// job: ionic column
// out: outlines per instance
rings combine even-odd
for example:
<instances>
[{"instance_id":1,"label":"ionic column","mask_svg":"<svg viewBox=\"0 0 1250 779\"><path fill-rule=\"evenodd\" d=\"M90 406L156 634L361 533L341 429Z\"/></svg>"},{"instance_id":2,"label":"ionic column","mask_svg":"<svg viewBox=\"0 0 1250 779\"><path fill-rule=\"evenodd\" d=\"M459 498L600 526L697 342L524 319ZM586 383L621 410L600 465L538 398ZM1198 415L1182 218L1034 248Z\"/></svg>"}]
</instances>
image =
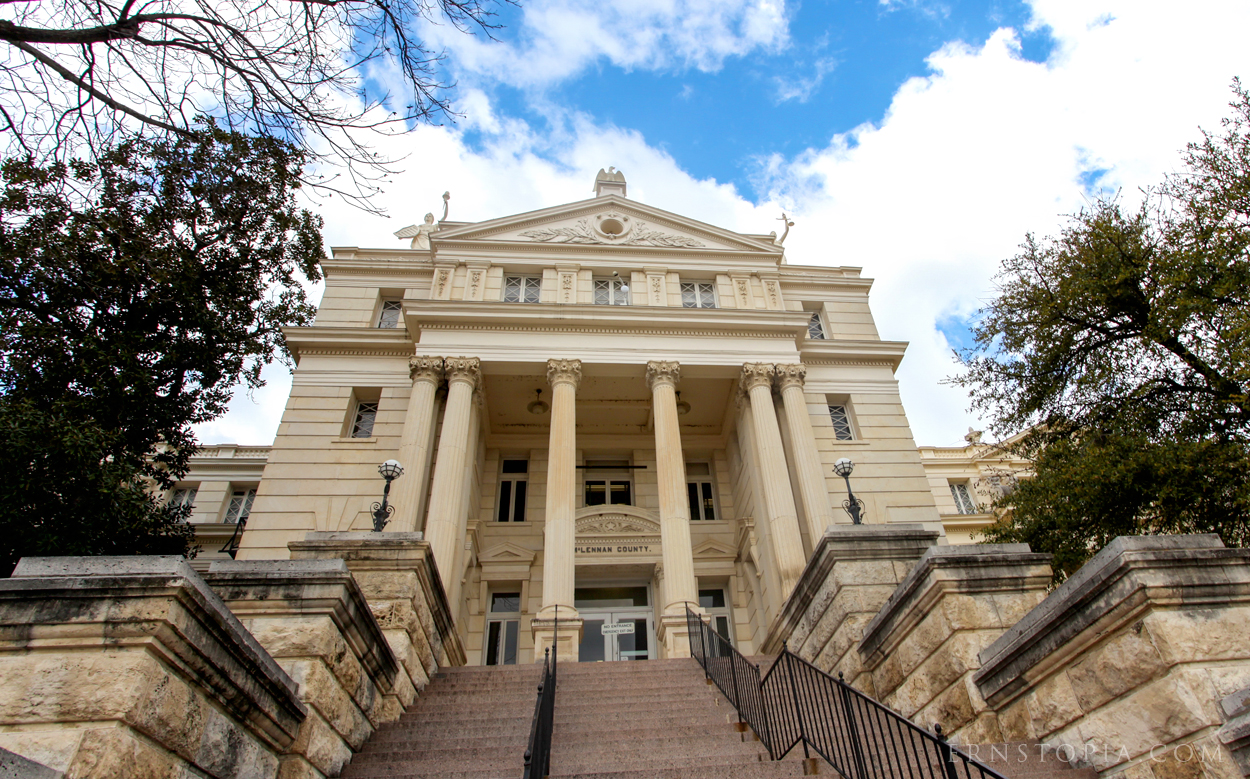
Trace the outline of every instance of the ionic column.
<instances>
[{"instance_id":1,"label":"ionic column","mask_svg":"<svg viewBox=\"0 0 1250 779\"><path fill-rule=\"evenodd\" d=\"M419 356L411 358L409 362L412 387L401 436L398 458L405 469L405 476L396 481L392 498L396 511L395 518L387 527L387 531L408 532L416 530L419 522L429 474L436 393L443 374L443 358Z\"/></svg>"},{"instance_id":2,"label":"ionic column","mask_svg":"<svg viewBox=\"0 0 1250 779\"><path fill-rule=\"evenodd\" d=\"M758 451L758 463L762 478L762 489L767 509L777 570L781 583L782 601L789 596L800 577L804 564L804 554L800 530L788 475L783 445L772 398L773 364L749 363L743 365L740 384L749 398Z\"/></svg>"},{"instance_id":3,"label":"ionic column","mask_svg":"<svg viewBox=\"0 0 1250 779\"><path fill-rule=\"evenodd\" d=\"M448 391L433 478L433 482L425 533L445 588L450 591L451 577L458 575L455 565L457 547L462 543L458 513L462 513L473 393L480 378L480 362L478 358L458 357L444 359L444 367L448 385Z\"/></svg>"},{"instance_id":4,"label":"ionic column","mask_svg":"<svg viewBox=\"0 0 1250 779\"><path fill-rule=\"evenodd\" d=\"M576 390L581 380L581 360L553 360L547 362L547 378L552 387L552 396L545 511L543 582L543 605L539 614L532 622L535 639L535 659L541 661L544 648L551 645L554 611L559 607L559 645L555 648L561 660L575 660L580 637L580 625L574 605L575 563L574 559L575 533L576 458L575 413Z\"/></svg>"},{"instance_id":5,"label":"ionic column","mask_svg":"<svg viewBox=\"0 0 1250 779\"><path fill-rule=\"evenodd\" d=\"M827 486L821 468L821 462L803 391L806 369L802 364L780 365L776 365L776 379L784 404L793 450L794 464L799 484L799 492L809 527L809 535L814 546L823 536L825 531L835 520L829 497Z\"/></svg>"}]
</instances>

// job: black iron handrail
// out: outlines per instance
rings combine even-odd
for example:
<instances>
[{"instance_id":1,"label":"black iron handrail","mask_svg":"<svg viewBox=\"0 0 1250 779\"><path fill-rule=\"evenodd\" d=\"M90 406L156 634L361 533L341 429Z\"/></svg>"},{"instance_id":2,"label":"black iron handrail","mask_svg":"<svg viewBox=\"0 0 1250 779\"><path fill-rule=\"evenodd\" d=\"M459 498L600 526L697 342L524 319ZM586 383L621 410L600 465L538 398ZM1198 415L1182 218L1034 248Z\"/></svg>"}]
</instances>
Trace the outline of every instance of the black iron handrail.
<instances>
[{"instance_id":1,"label":"black iron handrail","mask_svg":"<svg viewBox=\"0 0 1250 779\"><path fill-rule=\"evenodd\" d=\"M524 755L524 766L523 779L545 779L550 773L550 758L557 679L558 649L558 606L554 614L552 643L556 648L556 653L551 653L551 646L546 649L544 656L542 677L537 689L537 697L528 745Z\"/></svg>"},{"instance_id":2,"label":"black iron handrail","mask_svg":"<svg viewBox=\"0 0 1250 779\"><path fill-rule=\"evenodd\" d=\"M830 676L785 648L765 675L701 618L687 607L691 652L710 678L737 709L740 721L750 726L774 760L781 759L802 742L806 758L814 750L845 779L1005 779L1002 775L948 743L938 726L933 734L847 684L843 679Z\"/></svg>"}]
</instances>

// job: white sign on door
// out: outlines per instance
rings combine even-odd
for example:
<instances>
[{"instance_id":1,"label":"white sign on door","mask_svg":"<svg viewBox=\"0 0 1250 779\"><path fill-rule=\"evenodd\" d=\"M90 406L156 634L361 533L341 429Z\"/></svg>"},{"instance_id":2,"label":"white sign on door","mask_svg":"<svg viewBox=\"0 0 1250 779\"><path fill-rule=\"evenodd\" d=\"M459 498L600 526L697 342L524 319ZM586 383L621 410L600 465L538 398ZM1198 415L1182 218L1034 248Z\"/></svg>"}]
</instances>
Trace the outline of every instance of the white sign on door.
<instances>
[{"instance_id":1,"label":"white sign on door","mask_svg":"<svg viewBox=\"0 0 1250 779\"><path fill-rule=\"evenodd\" d=\"M620 623L608 624L601 626L601 634L606 635L635 634L635 624L632 622L622 622Z\"/></svg>"}]
</instances>

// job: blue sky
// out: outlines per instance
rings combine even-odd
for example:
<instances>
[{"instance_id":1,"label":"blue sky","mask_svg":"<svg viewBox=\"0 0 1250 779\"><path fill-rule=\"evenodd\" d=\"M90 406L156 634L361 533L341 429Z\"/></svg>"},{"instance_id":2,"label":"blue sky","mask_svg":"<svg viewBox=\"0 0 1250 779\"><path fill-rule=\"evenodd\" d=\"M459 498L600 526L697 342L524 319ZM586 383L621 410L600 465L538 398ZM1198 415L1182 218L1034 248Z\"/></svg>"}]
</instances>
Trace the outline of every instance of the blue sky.
<instances>
[{"instance_id":1,"label":"blue sky","mask_svg":"<svg viewBox=\"0 0 1250 779\"><path fill-rule=\"evenodd\" d=\"M957 370L951 350L968 344L968 324L994 293L992 277L1028 233L1051 234L1094 197L1117 193L1130 203L1179 164L1179 151L1226 115L1232 78L1250 79L1250 4L1242 0L1036 0L802 0L527 0L499 17L506 25L492 40L433 24L424 30L429 44L444 50L460 120L375 140L379 153L404 160L376 202L389 215L373 217L331 200L317 202L329 246L403 246L391 233L442 207L441 192L451 190L451 219L482 220L587 198L596 170L613 164L627 175L630 198L730 229L767 233L784 209L796 223L786 244L790 264L857 266L874 281L870 300L881 337L910 344L897 378L915 438L919 444L958 445L969 426L982 427L963 392L942 382ZM287 371L274 366L265 372L271 386L236 398L227 417L199 427L201 441L271 442L291 383ZM385 90L393 76L383 69L369 73L371 87Z\"/></svg>"}]
</instances>

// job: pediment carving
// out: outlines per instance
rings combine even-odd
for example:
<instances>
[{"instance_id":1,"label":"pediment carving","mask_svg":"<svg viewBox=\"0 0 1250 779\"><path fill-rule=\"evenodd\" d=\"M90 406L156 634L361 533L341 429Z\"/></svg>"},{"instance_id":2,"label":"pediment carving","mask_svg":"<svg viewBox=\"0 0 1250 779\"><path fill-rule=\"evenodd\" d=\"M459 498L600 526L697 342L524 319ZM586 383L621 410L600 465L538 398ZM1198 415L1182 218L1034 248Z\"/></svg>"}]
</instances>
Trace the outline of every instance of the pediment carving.
<instances>
[{"instance_id":1,"label":"pediment carving","mask_svg":"<svg viewBox=\"0 0 1250 779\"><path fill-rule=\"evenodd\" d=\"M732 560L736 558L738 553L736 548L722 542L715 540L708 540L692 548L692 556L697 559L727 559Z\"/></svg>"},{"instance_id":2,"label":"pediment carving","mask_svg":"<svg viewBox=\"0 0 1250 779\"><path fill-rule=\"evenodd\" d=\"M615 505L587 507L579 510L575 520L575 532L577 536L660 536L660 523L647 511L636 507Z\"/></svg>"},{"instance_id":3,"label":"pediment carving","mask_svg":"<svg viewBox=\"0 0 1250 779\"><path fill-rule=\"evenodd\" d=\"M578 220L571 226L544 227L520 232L520 236L539 242L582 244L635 245L683 248L703 248L707 244L691 237L658 230L647 223L616 212L609 212Z\"/></svg>"},{"instance_id":4,"label":"pediment carving","mask_svg":"<svg viewBox=\"0 0 1250 779\"><path fill-rule=\"evenodd\" d=\"M478 561L483 564L494 563L522 563L531 564L537 554L533 551L509 542L503 542L492 546L480 552L478 556Z\"/></svg>"}]
</instances>

